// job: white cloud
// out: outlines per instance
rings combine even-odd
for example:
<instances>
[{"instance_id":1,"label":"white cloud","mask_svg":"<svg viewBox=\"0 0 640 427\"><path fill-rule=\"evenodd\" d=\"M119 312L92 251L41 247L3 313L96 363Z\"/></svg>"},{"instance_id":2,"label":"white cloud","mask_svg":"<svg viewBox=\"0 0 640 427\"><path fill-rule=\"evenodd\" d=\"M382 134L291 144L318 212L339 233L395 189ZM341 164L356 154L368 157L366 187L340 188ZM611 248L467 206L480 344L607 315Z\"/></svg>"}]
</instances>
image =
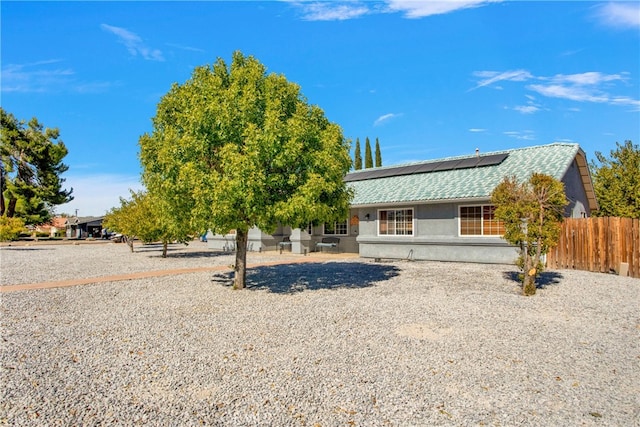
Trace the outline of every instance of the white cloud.
<instances>
[{"instance_id":1,"label":"white cloud","mask_svg":"<svg viewBox=\"0 0 640 427\"><path fill-rule=\"evenodd\" d=\"M616 83L625 82L628 78L628 73L608 74L593 71L573 74L558 74L551 76L535 76L526 70L510 70L501 72L497 71L476 71L472 75L480 79L475 87L468 90L470 91L504 81L519 82L536 81L525 86L525 89L535 92L546 97L566 99L579 102L589 102L632 107L633 111L640 110L640 100L627 96L612 95L610 91L615 87ZM529 114L538 111L540 106L532 102L534 98L529 95L524 94L530 100L527 105L514 107L515 110L525 114Z\"/></svg>"},{"instance_id":2,"label":"white cloud","mask_svg":"<svg viewBox=\"0 0 640 427\"><path fill-rule=\"evenodd\" d=\"M610 2L597 8L596 17L604 24L612 27L621 28L627 28L636 29L640 28L640 3L636 2Z\"/></svg>"},{"instance_id":3,"label":"white cloud","mask_svg":"<svg viewBox=\"0 0 640 427\"><path fill-rule=\"evenodd\" d=\"M124 44L127 49L132 56L136 56L139 54L144 60L164 61L163 53L160 50L151 48L145 44L140 36L126 29L105 24L101 24L102 29L117 36L120 43Z\"/></svg>"},{"instance_id":4,"label":"white cloud","mask_svg":"<svg viewBox=\"0 0 640 427\"><path fill-rule=\"evenodd\" d=\"M371 12L367 5L356 2L301 2L297 1L291 3L302 9L304 20L313 21L327 21L346 20L358 18Z\"/></svg>"},{"instance_id":5,"label":"white cloud","mask_svg":"<svg viewBox=\"0 0 640 427\"><path fill-rule=\"evenodd\" d=\"M484 86L488 86L501 81L525 81L534 77L526 70L512 70L501 72L493 71L478 71L473 73L474 77L482 78L475 87L469 90L474 90Z\"/></svg>"},{"instance_id":6,"label":"white cloud","mask_svg":"<svg viewBox=\"0 0 640 427\"><path fill-rule=\"evenodd\" d=\"M535 140L535 132L531 130L526 130L522 131L507 131L503 132L503 134L509 137L514 138L520 140L527 140L525 141Z\"/></svg>"},{"instance_id":7,"label":"white cloud","mask_svg":"<svg viewBox=\"0 0 640 427\"><path fill-rule=\"evenodd\" d=\"M379 117L375 120L373 124L374 126L378 126L402 115L401 113L389 113Z\"/></svg>"},{"instance_id":8,"label":"white cloud","mask_svg":"<svg viewBox=\"0 0 640 427\"><path fill-rule=\"evenodd\" d=\"M521 106L517 106L513 107L513 109L523 114L532 114L540 110L540 108L533 105L523 105Z\"/></svg>"},{"instance_id":9,"label":"white cloud","mask_svg":"<svg viewBox=\"0 0 640 427\"><path fill-rule=\"evenodd\" d=\"M114 175L110 174L83 176L65 176L63 188L73 188L73 192L74 200L66 204L60 205L56 207L56 213L63 213L74 214L77 208L79 216L102 216L109 210L114 207L120 206L120 197L126 198L130 198L129 188L137 192L143 188L138 176Z\"/></svg>"},{"instance_id":10,"label":"white cloud","mask_svg":"<svg viewBox=\"0 0 640 427\"><path fill-rule=\"evenodd\" d=\"M203 49L190 46L172 43L166 43L167 46L182 50L196 52L203 53L206 51Z\"/></svg>"},{"instance_id":11,"label":"white cloud","mask_svg":"<svg viewBox=\"0 0 640 427\"><path fill-rule=\"evenodd\" d=\"M488 129L480 128L471 128L467 131L474 133L480 133L488 131L486 130Z\"/></svg>"},{"instance_id":12,"label":"white cloud","mask_svg":"<svg viewBox=\"0 0 640 427\"><path fill-rule=\"evenodd\" d=\"M288 1L294 6L302 10L303 19L311 21L329 21L355 19L365 15L383 13L401 13L407 18L412 19L454 12L458 10L483 6L489 3L503 1L501 0L449 0L431 1L409 0L387 0L382 2L352 1Z\"/></svg>"},{"instance_id":13,"label":"white cloud","mask_svg":"<svg viewBox=\"0 0 640 427\"><path fill-rule=\"evenodd\" d=\"M22 64L9 64L3 67L1 72L2 92L38 93L53 92L99 93L104 92L114 85L118 85L120 83L108 82L82 82L77 79L76 73L73 69L57 65L64 61L58 59Z\"/></svg>"},{"instance_id":14,"label":"white cloud","mask_svg":"<svg viewBox=\"0 0 640 427\"><path fill-rule=\"evenodd\" d=\"M626 78L620 74L605 74L598 72L585 72L585 73L562 75L564 74L558 74L550 78L540 78L543 80L549 80L557 84L589 85L597 85L603 83L615 81L626 80Z\"/></svg>"},{"instance_id":15,"label":"white cloud","mask_svg":"<svg viewBox=\"0 0 640 427\"><path fill-rule=\"evenodd\" d=\"M429 1L407 0L389 0L386 5L390 11L403 12L407 18L420 18L435 15L450 13L458 10L483 6L490 2L501 1L499 0L451 0Z\"/></svg>"}]
</instances>

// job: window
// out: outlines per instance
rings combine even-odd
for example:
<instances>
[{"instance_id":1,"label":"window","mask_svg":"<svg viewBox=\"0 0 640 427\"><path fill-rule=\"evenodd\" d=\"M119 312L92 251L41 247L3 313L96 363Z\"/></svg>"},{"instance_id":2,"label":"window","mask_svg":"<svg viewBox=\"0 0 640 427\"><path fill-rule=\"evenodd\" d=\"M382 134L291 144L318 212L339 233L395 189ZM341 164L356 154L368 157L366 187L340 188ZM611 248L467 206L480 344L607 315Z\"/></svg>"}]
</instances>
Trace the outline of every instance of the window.
<instances>
[{"instance_id":1,"label":"window","mask_svg":"<svg viewBox=\"0 0 640 427\"><path fill-rule=\"evenodd\" d=\"M504 234L504 223L494 217L495 206L487 205L483 206L466 206L460 207L460 235L485 236L500 236Z\"/></svg>"},{"instance_id":2,"label":"window","mask_svg":"<svg viewBox=\"0 0 640 427\"><path fill-rule=\"evenodd\" d=\"M413 235L413 209L400 209L398 210L382 210L378 211L378 235Z\"/></svg>"},{"instance_id":3,"label":"window","mask_svg":"<svg viewBox=\"0 0 640 427\"><path fill-rule=\"evenodd\" d=\"M324 235L348 235L347 221L345 219L344 221L331 223L324 223Z\"/></svg>"}]
</instances>

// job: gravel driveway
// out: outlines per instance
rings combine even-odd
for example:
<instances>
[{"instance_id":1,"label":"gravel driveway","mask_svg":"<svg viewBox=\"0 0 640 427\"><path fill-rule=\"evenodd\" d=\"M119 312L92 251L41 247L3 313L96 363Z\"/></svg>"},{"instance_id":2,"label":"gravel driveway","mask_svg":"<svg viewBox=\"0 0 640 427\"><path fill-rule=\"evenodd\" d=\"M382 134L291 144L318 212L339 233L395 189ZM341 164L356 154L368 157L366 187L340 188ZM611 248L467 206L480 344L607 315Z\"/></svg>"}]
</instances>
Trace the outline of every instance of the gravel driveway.
<instances>
[{"instance_id":1,"label":"gravel driveway","mask_svg":"<svg viewBox=\"0 0 640 427\"><path fill-rule=\"evenodd\" d=\"M398 261L377 263L364 259L327 257L309 263L255 267L248 274L250 289L238 292L206 272L1 294L0 425L151 425L434 426L636 426L640 424L640 280L609 275L566 270L547 272L535 297L521 297L513 266ZM1 286L144 271L233 264L233 256L209 251L203 243L195 242L188 247L172 246L167 260L160 257L160 247L138 247L133 255L124 244L10 246L0 248ZM261 263L293 255L250 254L248 262Z\"/></svg>"}]
</instances>

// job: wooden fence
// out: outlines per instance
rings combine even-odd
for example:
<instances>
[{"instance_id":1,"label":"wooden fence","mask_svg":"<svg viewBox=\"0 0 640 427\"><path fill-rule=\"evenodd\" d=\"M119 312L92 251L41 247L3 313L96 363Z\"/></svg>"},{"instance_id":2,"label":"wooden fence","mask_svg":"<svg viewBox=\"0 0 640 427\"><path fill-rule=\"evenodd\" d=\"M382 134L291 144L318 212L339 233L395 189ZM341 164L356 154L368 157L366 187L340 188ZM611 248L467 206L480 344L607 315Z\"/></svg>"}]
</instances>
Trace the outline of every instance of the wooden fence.
<instances>
[{"instance_id":1,"label":"wooden fence","mask_svg":"<svg viewBox=\"0 0 640 427\"><path fill-rule=\"evenodd\" d=\"M608 217L592 218L569 218L564 220L558 245L550 250L547 256L547 267L552 268L565 268L607 273L613 271L620 273L621 263L628 263L628 275L640 279L640 219Z\"/></svg>"}]
</instances>

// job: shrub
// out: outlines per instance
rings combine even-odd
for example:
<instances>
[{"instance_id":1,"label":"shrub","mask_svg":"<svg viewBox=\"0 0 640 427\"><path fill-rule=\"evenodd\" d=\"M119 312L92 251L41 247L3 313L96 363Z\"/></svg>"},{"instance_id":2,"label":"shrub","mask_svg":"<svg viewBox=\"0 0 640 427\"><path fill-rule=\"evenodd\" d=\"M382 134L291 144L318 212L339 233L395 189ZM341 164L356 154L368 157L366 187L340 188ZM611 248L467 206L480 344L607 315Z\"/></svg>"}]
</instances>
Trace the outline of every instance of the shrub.
<instances>
[{"instance_id":1,"label":"shrub","mask_svg":"<svg viewBox=\"0 0 640 427\"><path fill-rule=\"evenodd\" d=\"M5 241L16 240L24 229L24 223L22 219L18 218L2 216L0 218L0 241Z\"/></svg>"}]
</instances>

